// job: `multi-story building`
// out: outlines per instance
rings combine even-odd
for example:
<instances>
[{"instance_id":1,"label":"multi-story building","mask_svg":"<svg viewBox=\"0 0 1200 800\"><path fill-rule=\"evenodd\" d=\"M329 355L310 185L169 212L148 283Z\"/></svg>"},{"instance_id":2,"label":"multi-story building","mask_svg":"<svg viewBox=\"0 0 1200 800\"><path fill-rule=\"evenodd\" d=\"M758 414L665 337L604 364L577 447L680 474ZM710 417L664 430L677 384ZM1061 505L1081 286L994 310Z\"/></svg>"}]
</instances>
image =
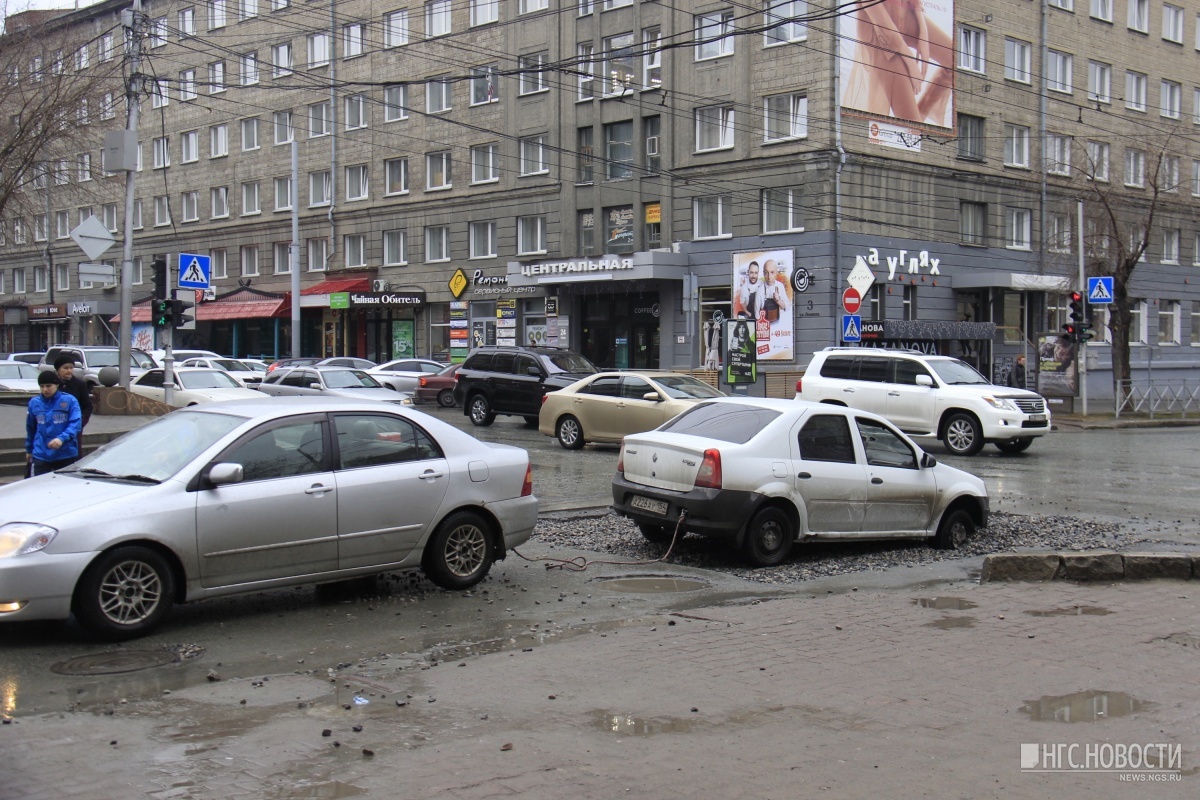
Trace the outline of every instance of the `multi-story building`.
<instances>
[{"instance_id":1,"label":"multi-story building","mask_svg":"<svg viewBox=\"0 0 1200 800\"><path fill-rule=\"evenodd\" d=\"M1037 348L1047 372L1080 270L1098 274L1149 224L1149 246L1132 282L1134 366L1188 375L1200 365L1200 219L1200 13L1161 0L948 0L860 2L850 10L796 0L670 4L645 0L145 0L140 26L145 80L134 213L135 301L150 296L142 268L155 253L211 254L213 283L190 343L240 355L279 355L289 342L292 217L298 217L303 354L463 356L472 343L550 341L580 350L604 367L710 367L714 324L764 302L769 310L757 325L760 374L801 370L814 349L841 342L856 283L865 340L963 355L998 374L1026 348ZM7 217L0 252L0 350L108 338L118 290L79 282L74 266L86 259L67 236L83 214L96 214L120 239L125 181L99 164L103 132L125 126L121 85L86 124L95 132L92 151L69 155L71 184L88 177L94 202L65 204L52 180L22 191L44 194L44 219ZM78 32L93 64L121 58L123 0L111 0L57 17L50 25ZM1086 359L1095 396L1112 391L1103 315ZM145 341L149 308L135 304L133 323Z\"/></svg>"}]
</instances>

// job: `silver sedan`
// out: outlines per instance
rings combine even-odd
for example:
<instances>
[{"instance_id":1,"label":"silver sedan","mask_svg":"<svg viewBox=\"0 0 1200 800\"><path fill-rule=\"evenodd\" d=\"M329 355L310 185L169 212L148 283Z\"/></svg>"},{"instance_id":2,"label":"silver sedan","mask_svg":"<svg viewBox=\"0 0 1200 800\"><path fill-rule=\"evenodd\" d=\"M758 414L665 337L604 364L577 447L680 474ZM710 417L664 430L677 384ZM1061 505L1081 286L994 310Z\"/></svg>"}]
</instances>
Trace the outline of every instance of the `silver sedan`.
<instances>
[{"instance_id":1,"label":"silver sedan","mask_svg":"<svg viewBox=\"0 0 1200 800\"><path fill-rule=\"evenodd\" d=\"M373 377L362 370L339 367L304 366L289 368L279 368L269 374L258 387L265 394L276 396L332 397L344 397L360 400L372 400L407 405L412 405L412 394L398 391L381 384Z\"/></svg>"},{"instance_id":2,"label":"silver sedan","mask_svg":"<svg viewBox=\"0 0 1200 800\"><path fill-rule=\"evenodd\" d=\"M368 402L291 398L269 402L231 402L179 410L122 436L68 468L0 488L0 620L62 620L72 614L88 631L113 640L145 635L162 621L175 603L291 585L336 581L385 571L420 569L440 587L462 590L484 579L493 562L530 537L538 515L527 451L508 445L484 443L448 424L414 409Z\"/></svg>"}]
</instances>

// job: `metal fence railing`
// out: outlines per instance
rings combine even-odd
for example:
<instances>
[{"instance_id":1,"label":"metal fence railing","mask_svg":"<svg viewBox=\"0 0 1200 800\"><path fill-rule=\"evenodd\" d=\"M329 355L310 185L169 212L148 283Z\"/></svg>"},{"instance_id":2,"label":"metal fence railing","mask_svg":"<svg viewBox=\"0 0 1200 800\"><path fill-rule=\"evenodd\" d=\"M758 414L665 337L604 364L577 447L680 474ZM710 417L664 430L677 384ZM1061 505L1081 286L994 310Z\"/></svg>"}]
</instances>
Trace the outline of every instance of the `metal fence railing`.
<instances>
[{"instance_id":1,"label":"metal fence railing","mask_svg":"<svg viewBox=\"0 0 1200 800\"><path fill-rule=\"evenodd\" d=\"M1122 413L1146 413L1151 419L1158 415L1168 415L1177 414L1184 418L1190 413L1200 413L1200 385L1189 385L1187 381L1152 381L1145 384L1135 384L1130 380L1118 382L1115 401L1115 416L1120 417Z\"/></svg>"}]
</instances>

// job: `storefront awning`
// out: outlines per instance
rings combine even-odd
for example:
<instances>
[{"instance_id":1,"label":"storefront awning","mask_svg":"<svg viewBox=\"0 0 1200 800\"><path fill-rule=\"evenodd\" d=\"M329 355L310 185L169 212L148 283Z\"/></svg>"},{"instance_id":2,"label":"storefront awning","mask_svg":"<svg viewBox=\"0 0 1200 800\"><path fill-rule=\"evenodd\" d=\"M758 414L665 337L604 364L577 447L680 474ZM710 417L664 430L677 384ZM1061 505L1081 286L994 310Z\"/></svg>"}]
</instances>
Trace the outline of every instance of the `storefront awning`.
<instances>
[{"instance_id":1,"label":"storefront awning","mask_svg":"<svg viewBox=\"0 0 1200 800\"><path fill-rule=\"evenodd\" d=\"M1071 288L1071 278L1066 276L990 271L984 272L957 273L952 279L953 289L992 288L1003 288L1021 291L1068 292Z\"/></svg>"},{"instance_id":2,"label":"storefront awning","mask_svg":"<svg viewBox=\"0 0 1200 800\"><path fill-rule=\"evenodd\" d=\"M328 279L301 290L301 296L324 295L346 292L366 292L371 290L371 278L344 278Z\"/></svg>"},{"instance_id":3,"label":"storefront awning","mask_svg":"<svg viewBox=\"0 0 1200 800\"><path fill-rule=\"evenodd\" d=\"M196 322L207 322L238 319L285 317L285 311L291 308L287 297L260 297L249 300L220 300L201 303L194 308ZM135 323L147 323L151 321L151 308L147 302L132 307L132 318ZM112 323L120 323L120 314L111 319Z\"/></svg>"}]
</instances>

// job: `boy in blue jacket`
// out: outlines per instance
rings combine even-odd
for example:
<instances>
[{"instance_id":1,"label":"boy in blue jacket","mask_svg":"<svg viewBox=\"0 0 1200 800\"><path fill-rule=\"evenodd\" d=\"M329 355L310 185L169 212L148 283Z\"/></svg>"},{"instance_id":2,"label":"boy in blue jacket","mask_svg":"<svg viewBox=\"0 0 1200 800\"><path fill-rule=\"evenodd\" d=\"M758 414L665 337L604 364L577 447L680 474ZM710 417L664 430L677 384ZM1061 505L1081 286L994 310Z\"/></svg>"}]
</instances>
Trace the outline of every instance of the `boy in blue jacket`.
<instances>
[{"instance_id":1,"label":"boy in blue jacket","mask_svg":"<svg viewBox=\"0 0 1200 800\"><path fill-rule=\"evenodd\" d=\"M38 381L41 394L29 400L26 427L27 434L25 445L27 461L31 463L33 476L51 472L74 463L79 458L79 443L82 427L82 418L79 403L74 397L60 389L60 379L54 370L46 370L40 373Z\"/></svg>"}]
</instances>

